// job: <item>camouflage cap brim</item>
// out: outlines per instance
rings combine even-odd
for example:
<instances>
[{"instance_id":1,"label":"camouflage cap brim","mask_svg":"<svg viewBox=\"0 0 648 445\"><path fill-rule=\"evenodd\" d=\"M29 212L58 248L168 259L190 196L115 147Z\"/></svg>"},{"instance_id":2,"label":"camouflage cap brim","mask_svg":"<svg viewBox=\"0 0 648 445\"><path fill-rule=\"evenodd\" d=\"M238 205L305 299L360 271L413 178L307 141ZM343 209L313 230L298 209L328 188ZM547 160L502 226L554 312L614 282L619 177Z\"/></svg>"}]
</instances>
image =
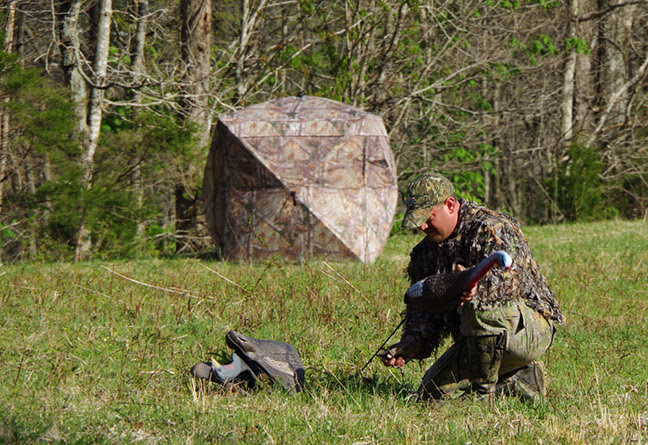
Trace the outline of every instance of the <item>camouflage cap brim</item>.
<instances>
[{"instance_id":1,"label":"camouflage cap brim","mask_svg":"<svg viewBox=\"0 0 648 445\"><path fill-rule=\"evenodd\" d=\"M411 209L406 212L403 219L401 226L407 229L417 229L429 218L433 208L423 207L424 208Z\"/></svg>"}]
</instances>

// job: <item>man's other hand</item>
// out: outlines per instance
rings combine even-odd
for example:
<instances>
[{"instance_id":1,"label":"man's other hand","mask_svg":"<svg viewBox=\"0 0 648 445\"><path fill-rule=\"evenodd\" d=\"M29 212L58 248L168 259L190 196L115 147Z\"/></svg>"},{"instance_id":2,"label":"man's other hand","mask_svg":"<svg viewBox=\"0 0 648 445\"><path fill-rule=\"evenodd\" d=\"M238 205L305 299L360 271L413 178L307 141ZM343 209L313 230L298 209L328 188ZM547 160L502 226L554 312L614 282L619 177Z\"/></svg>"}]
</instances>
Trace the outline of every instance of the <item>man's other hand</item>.
<instances>
[{"instance_id":1,"label":"man's other hand","mask_svg":"<svg viewBox=\"0 0 648 445\"><path fill-rule=\"evenodd\" d=\"M462 305L466 302L468 302L472 300L477 294L477 283L475 283L471 289L464 291L460 297L460 305ZM456 264L456 270L459 271L464 271L465 267L460 264Z\"/></svg>"}]
</instances>

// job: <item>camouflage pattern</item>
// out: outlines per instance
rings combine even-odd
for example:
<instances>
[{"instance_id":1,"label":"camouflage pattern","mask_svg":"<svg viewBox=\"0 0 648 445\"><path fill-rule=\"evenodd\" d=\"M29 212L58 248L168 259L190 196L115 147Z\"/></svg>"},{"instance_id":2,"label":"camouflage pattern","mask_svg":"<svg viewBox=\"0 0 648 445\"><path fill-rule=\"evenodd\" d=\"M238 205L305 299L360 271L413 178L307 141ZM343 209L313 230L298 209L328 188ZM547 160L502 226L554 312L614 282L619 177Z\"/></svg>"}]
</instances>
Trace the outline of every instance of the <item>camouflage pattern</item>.
<instances>
[{"instance_id":1,"label":"camouflage pattern","mask_svg":"<svg viewBox=\"0 0 648 445\"><path fill-rule=\"evenodd\" d=\"M422 399L453 397L469 393L493 394L504 373L517 373L539 358L551 345L556 324L564 324L564 318L554 294L548 286L515 219L500 212L493 211L466 200L459 200L460 208L457 226L449 238L437 245L426 237L413 248L407 271L412 284L434 274L451 272L459 265L473 267L494 251L501 250L508 252L513 258L512 268L507 271L499 268L493 269L479 281L476 297L462 306L442 312L423 312L408 306L404 312L405 320L401 342L389 348L393 356L399 355L407 359L425 359L437 350L447 336L452 336L455 342L428 370L419 389L419 395ZM509 386L526 387L528 395L534 391L532 387L521 383L525 379L512 379Z\"/></svg>"},{"instance_id":2,"label":"camouflage pattern","mask_svg":"<svg viewBox=\"0 0 648 445\"><path fill-rule=\"evenodd\" d=\"M250 260L279 255L287 259L300 260L317 256L339 259L350 258L372 263L381 253L392 226L397 200L396 167L386 131L380 117L341 103L321 98L305 96L284 98L263 103L220 116L205 171L203 187L208 226L217 249L225 258Z\"/></svg>"},{"instance_id":3,"label":"camouflage pattern","mask_svg":"<svg viewBox=\"0 0 648 445\"><path fill-rule=\"evenodd\" d=\"M438 174L429 174L425 175L421 175L410 184L404 197L404 202L407 208L407 210L403 218L402 227L413 229L420 227L429 217L433 207L443 202L446 198L455 194L455 189L451 182L443 176Z\"/></svg>"},{"instance_id":4,"label":"camouflage pattern","mask_svg":"<svg viewBox=\"0 0 648 445\"><path fill-rule=\"evenodd\" d=\"M519 301L550 320L562 324L564 318L554 294L543 277L517 222L512 217L465 200L460 200L459 222L452 235L442 243L436 244L426 237L413 248L407 271L412 284L430 275L451 272L459 263L465 267L472 267L494 251L504 250L514 258L512 268L508 271L497 268L490 271L478 284L477 297L463 306L463 310L488 311L509 302ZM456 339L463 337L461 314L455 310L438 313L425 313L406 307L403 336L417 337L421 345L415 358L425 358L435 351L449 334Z\"/></svg>"},{"instance_id":5,"label":"camouflage pattern","mask_svg":"<svg viewBox=\"0 0 648 445\"><path fill-rule=\"evenodd\" d=\"M494 310L482 312L466 311L462 312L462 320L468 327L482 324L497 327L497 335L479 332L460 337L432 366L425 375L417 392L421 400L464 397L469 394L487 395L496 393L518 396L525 400L537 400L545 394L546 390L543 364L536 360L547 351L553 340L554 328L553 323L520 301L506 303Z\"/></svg>"},{"instance_id":6,"label":"camouflage pattern","mask_svg":"<svg viewBox=\"0 0 648 445\"><path fill-rule=\"evenodd\" d=\"M464 339L467 345L468 361L468 378L472 384L468 393L475 393L481 395L489 395L494 393L498 378L504 351L502 344L502 337L498 336L469 336Z\"/></svg>"},{"instance_id":7,"label":"camouflage pattern","mask_svg":"<svg viewBox=\"0 0 648 445\"><path fill-rule=\"evenodd\" d=\"M424 401L444 399L459 399L468 397L474 394L483 395L473 391L473 385L465 372L469 368L468 355L462 347L466 346L465 342L453 344L433 365L427 372L417 392L418 399ZM547 395L547 379L545 365L540 361L534 361L507 374L499 375L497 383L493 392L485 395L508 396L515 396L526 402L538 402Z\"/></svg>"},{"instance_id":8,"label":"camouflage pattern","mask_svg":"<svg viewBox=\"0 0 648 445\"><path fill-rule=\"evenodd\" d=\"M538 402L546 396L547 390L547 380L546 369L542 361L534 361L523 367L516 370L510 374L501 376L497 384L495 391L497 395L517 396L524 401L534 402Z\"/></svg>"}]
</instances>

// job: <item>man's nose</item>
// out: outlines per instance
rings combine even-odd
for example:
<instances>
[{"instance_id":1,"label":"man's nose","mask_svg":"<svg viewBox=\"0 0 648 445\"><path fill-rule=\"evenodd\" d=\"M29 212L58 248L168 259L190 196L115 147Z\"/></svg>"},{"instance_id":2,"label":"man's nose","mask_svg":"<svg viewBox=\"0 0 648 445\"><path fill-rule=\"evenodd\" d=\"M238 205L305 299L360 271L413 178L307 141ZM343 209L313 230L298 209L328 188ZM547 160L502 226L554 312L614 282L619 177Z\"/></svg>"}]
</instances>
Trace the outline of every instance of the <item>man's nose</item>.
<instances>
[{"instance_id":1,"label":"man's nose","mask_svg":"<svg viewBox=\"0 0 648 445\"><path fill-rule=\"evenodd\" d=\"M425 223L422 223L419 227L421 231L425 231L428 227L428 226L427 222L423 222Z\"/></svg>"}]
</instances>

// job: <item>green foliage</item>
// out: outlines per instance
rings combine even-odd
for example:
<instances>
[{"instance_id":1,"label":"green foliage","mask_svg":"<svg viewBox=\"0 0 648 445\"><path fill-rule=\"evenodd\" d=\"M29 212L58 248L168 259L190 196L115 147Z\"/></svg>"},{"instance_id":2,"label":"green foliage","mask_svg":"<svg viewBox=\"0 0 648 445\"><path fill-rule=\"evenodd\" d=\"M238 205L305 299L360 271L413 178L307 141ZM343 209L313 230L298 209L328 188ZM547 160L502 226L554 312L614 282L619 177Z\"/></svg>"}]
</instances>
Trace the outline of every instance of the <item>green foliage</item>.
<instances>
[{"instance_id":1,"label":"green foliage","mask_svg":"<svg viewBox=\"0 0 648 445\"><path fill-rule=\"evenodd\" d=\"M146 45L144 48L144 53L148 58L152 59L156 59L159 57L159 53L155 46L151 45Z\"/></svg>"},{"instance_id":2,"label":"green foliage","mask_svg":"<svg viewBox=\"0 0 648 445\"><path fill-rule=\"evenodd\" d=\"M483 97L483 95L473 91L470 95L476 109L486 112L493 110L493 106L487 98Z\"/></svg>"},{"instance_id":3,"label":"green foliage","mask_svg":"<svg viewBox=\"0 0 648 445\"><path fill-rule=\"evenodd\" d=\"M133 182L136 169L141 177L167 184L167 189L173 189L173 178L179 175L191 161L195 139L195 126L182 124L170 113L156 113L146 111L134 114L132 110L119 108L116 113L106 116L105 122L106 130L102 136L96 156L95 180L92 189L83 195L87 224L93 234L94 248L98 257L134 256L145 253L150 254L168 253L168 238L162 237L160 231L148 227L162 227L158 192L142 189ZM137 230L140 223L144 226L149 243L142 245L141 234Z\"/></svg>"},{"instance_id":4,"label":"green foliage","mask_svg":"<svg viewBox=\"0 0 648 445\"><path fill-rule=\"evenodd\" d=\"M15 232L11 229L11 224L6 224L1 221L0 222L0 241L8 240L11 239L15 239L17 236Z\"/></svg>"},{"instance_id":5,"label":"green foliage","mask_svg":"<svg viewBox=\"0 0 648 445\"><path fill-rule=\"evenodd\" d=\"M586 220L598 220L615 216L619 212L605 199L603 184L600 177L602 165L597 148L575 143L569 148L569 158L557 166L555 173L553 187L555 200L558 206L567 219L571 221Z\"/></svg>"},{"instance_id":6,"label":"green foliage","mask_svg":"<svg viewBox=\"0 0 648 445\"><path fill-rule=\"evenodd\" d=\"M551 38L548 35L541 34L532 37L529 41L528 47L528 51L533 54L544 55L553 54L557 54L557 50Z\"/></svg>"},{"instance_id":7,"label":"green foliage","mask_svg":"<svg viewBox=\"0 0 648 445\"><path fill-rule=\"evenodd\" d=\"M521 6L522 2L517 0L486 0L486 5L492 7L496 7L509 10L515 10Z\"/></svg>"},{"instance_id":8,"label":"green foliage","mask_svg":"<svg viewBox=\"0 0 648 445\"><path fill-rule=\"evenodd\" d=\"M17 54L11 54L1 51L0 52L0 80L3 84L7 81L3 78L10 76L20 69L18 58Z\"/></svg>"},{"instance_id":9,"label":"green foliage","mask_svg":"<svg viewBox=\"0 0 648 445\"><path fill-rule=\"evenodd\" d=\"M301 9L303 14L307 15L311 15L314 11L313 0L299 0L299 5Z\"/></svg>"},{"instance_id":10,"label":"green foliage","mask_svg":"<svg viewBox=\"0 0 648 445\"><path fill-rule=\"evenodd\" d=\"M457 147L444 156L444 164L453 164L458 163L461 167L455 170L446 171L442 167L442 172L454 185L458 196L467 199L477 202L481 202L481 198L484 194L484 175L489 174L496 174L492 160L498 153L498 149L489 144L480 144L476 150L471 150L461 147ZM466 165L474 165L476 164L480 166L480 170L465 168Z\"/></svg>"},{"instance_id":11,"label":"green foliage","mask_svg":"<svg viewBox=\"0 0 648 445\"><path fill-rule=\"evenodd\" d=\"M173 236L173 227L165 227L155 222L151 222L146 225L146 236L148 240L147 246L149 247L149 254L154 255L170 256L174 253L176 245Z\"/></svg>"},{"instance_id":12,"label":"green foliage","mask_svg":"<svg viewBox=\"0 0 648 445\"><path fill-rule=\"evenodd\" d=\"M11 245L14 250L31 244L31 249L44 258L51 254L53 258L61 258L61 250L66 251L74 235L70 227L72 221L78 220L78 213L65 209L59 214L59 201L66 206L73 206L81 188L79 178L80 146L73 136L75 120L69 92L53 83L37 69L24 69L19 65L14 65L0 81L0 86L9 100L2 104L10 117L13 133L8 147L15 159L19 158L31 160L31 165L15 165L16 171L11 174L27 174L33 178L39 171L35 169L46 165L47 177L31 183L16 181L13 189L4 196L3 213L0 218L0 224L12 221L14 236Z\"/></svg>"},{"instance_id":13,"label":"green foliage","mask_svg":"<svg viewBox=\"0 0 648 445\"><path fill-rule=\"evenodd\" d=\"M404 212L397 212L394 217L394 219L390 233L390 237L401 235L405 235L411 233L411 230L402 227L402 223L404 215Z\"/></svg>"},{"instance_id":14,"label":"green foliage","mask_svg":"<svg viewBox=\"0 0 648 445\"><path fill-rule=\"evenodd\" d=\"M516 9L520 6L520 2L518 1L502 0L498 2L498 6L499 6L505 9Z\"/></svg>"},{"instance_id":15,"label":"green foliage","mask_svg":"<svg viewBox=\"0 0 648 445\"><path fill-rule=\"evenodd\" d=\"M19 129L18 136L11 143L31 146L40 154L47 154L58 160L73 158L80 153L79 145L71 136L74 130L74 121L73 110L68 91L55 85L41 74L37 69L23 69L16 64L7 75L2 78L0 85L6 92L9 100L4 106L10 114L13 125Z\"/></svg>"},{"instance_id":16,"label":"green foliage","mask_svg":"<svg viewBox=\"0 0 648 445\"><path fill-rule=\"evenodd\" d=\"M548 9L560 7L562 6L562 2L559 0L526 0L526 3L531 4L539 5L544 9Z\"/></svg>"},{"instance_id":17,"label":"green foliage","mask_svg":"<svg viewBox=\"0 0 648 445\"><path fill-rule=\"evenodd\" d=\"M489 69L483 73L487 78L491 79L496 82L502 82L508 80L517 75L520 75L522 71L519 66L508 63L491 63Z\"/></svg>"},{"instance_id":18,"label":"green foliage","mask_svg":"<svg viewBox=\"0 0 648 445\"><path fill-rule=\"evenodd\" d=\"M13 242L25 246L31 242L35 247L34 259L70 258L73 253L77 235L82 219L92 235L93 253L98 257L132 257L136 255L168 252L168 246L155 230L148 238L151 242L143 243L140 225L162 226L158 192L134 182L134 171L138 171L139 177L172 187L173 179L197 158L191 149L195 141L195 126L183 125L167 110L153 108L138 112L129 107L116 107L106 114L102 124L102 134L96 154L91 188L84 187L81 163L81 147L74 135L76 119L68 90L54 85L37 69L23 69L17 64L7 63L0 85L10 100L3 105L9 113L14 134L9 148L24 157L39 159L34 165L47 164L48 176L37 182L35 190L26 187L5 196L0 232L3 239L12 238ZM22 233L4 228L14 220L19 221ZM13 61L14 57L6 56L0 60Z\"/></svg>"},{"instance_id":19,"label":"green foliage","mask_svg":"<svg viewBox=\"0 0 648 445\"><path fill-rule=\"evenodd\" d=\"M514 50L523 52L532 65L536 65L538 57L543 57L559 53L550 36L543 34L539 34L530 36L527 42L522 42L516 38L512 38L509 43Z\"/></svg>"},{"instance_id":20,"label":"green foliage","mask_svg":"<svg viewBox=\"0 0 648 445\"><path fill-rule=\"evenodd\" d=\"M577 54L590 55L591 51L584 39L575 37L567 39L565 44L565 48L568 53L573 51L577 53Z\"/></svg>"}]
</instances>

